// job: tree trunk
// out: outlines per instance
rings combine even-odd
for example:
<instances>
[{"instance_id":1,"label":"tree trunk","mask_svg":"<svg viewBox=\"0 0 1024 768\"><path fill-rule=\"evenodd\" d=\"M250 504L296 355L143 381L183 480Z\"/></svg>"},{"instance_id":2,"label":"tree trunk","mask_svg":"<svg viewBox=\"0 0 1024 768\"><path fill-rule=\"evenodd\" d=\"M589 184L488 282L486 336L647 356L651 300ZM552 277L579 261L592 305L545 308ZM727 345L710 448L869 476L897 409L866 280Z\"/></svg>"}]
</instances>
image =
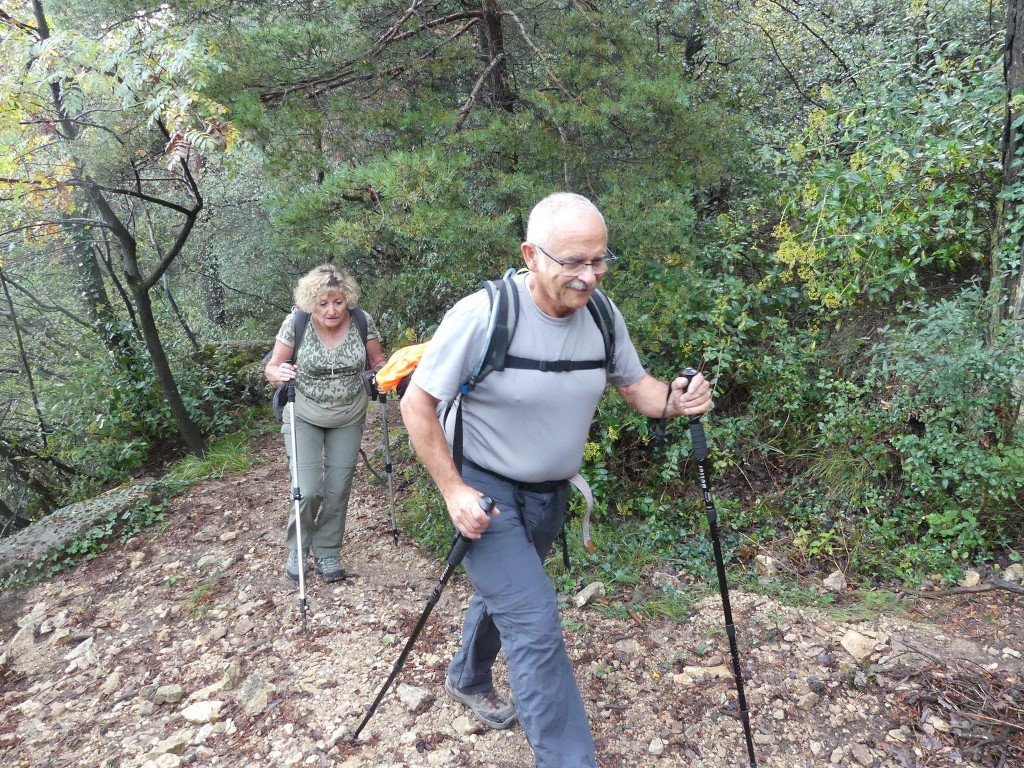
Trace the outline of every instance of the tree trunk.
<instances>
[{"instance_id":1,"label":"tree trunk","mask_svg":"<svg viewBox=\"0 0 1024 768\"><path fill-rule=\"evenodd\" d=\"M223 327L226 322L226 316L224 302L224 290L219 278L219 257L216 252L210 252L203 257L203 294L205 307L208 320L218 327Z\"/></svg>"},{"instance_id":2,"label":"tree trunk","mask_svg":"<svg viewBox=\"0 0 1024 768\"><path fill-rule=\"evenodd\" d=\"M39 425L39 434L43 447L47 448L47 426L39 402L31 367L16 309L8 288L6 279L2 268L0 268L0 285L9 308L11 320L15 335L16 344L21 362L27 388L29 392Z\"/></svg>"},{"instance_id":3,"label":"tree trunk","mask_svg":"<svg viewBox=\"0 0 1024 768\"><path fill-rule=\"evenodd\" d=\"M170 282L170 272L165 272L161 280L163 289L173 313L194 350L198 351L199 347L198 340L188 324L187 319L178 304L173 293Z\"/></svg>"},{"instance_id":4,"label":"tree trunk","mask_svg":"<svg viewBox=\"0 0 1024 768\"><path fill-rule=\"evenodd\" d=\"M497 10L497 0L483 0L482 9L484 22L481 37L481 53L484 67L494 65L487 78L485 105L491 110L513 112L516 97L509 85L507 62L504 52L504 41L500 15Z\"/></svg>"},{"instance_id":5,"label":"tree trunk","mask_svg":"<svg viewBox=\"0 0 1024 768\"><path fill-rule=\"evenodd\" d=\"M74 227L71 236L70 249L67 256L75 273L84 300L89 321L104 347L124 370L136 372L142 369L131 335L118 319L114 312L104 283L103 274L96 254L85 233Z\"/></svg>"},{"instance_id":6,"label":"tree trunk","mask_svg":"<svg viewBox=\"0 0 1024 768\"><path fill-rule=\"evenodd\" d=\"M1013 96L1024 88L1024 0L1008 0L1006 34L1003 53L1004 64L1005 108L1002 142L1002 176L1000 202L997 208L992 250L989 296L992 306L989 330L989 342L995 341L999 326L1008 319L1024 328L1024 284L1021 273L1024 268L1024 234L1015 225L1024 214L1024 181L1021 176L1021 152L1024 145L1024 126L1018 125L1023 115L1020 106L1014 102ZM1011 438L1021 412L1020 404L1024 382L1019 382L1003 419L1004 439Z\"/></svg>"},{"instance_id":7,"label":"tree trunk","mask_svg":"<svg viewBox=\"0 0 1024 768\"><path fill-rule=\"evenodd\" d=\"M205 455L205 446L201 432L189 414L182 399L157 329L149 292L143 287L132 285L133 297L144 339L173 418L185 443L191 452L199 456Z\"/></svg>"},{"instance_id":8,"label":"tree trunk","mask_svg":"<svg viewBox=\"0 0 1024 768\"><path fill-rule=\"evenodd\" d=\"M133 300L127 303L130 311L133 303L146 347L152 361L175 423L186 446L198 456L204 455L205 447L201 432L185 407L161 342L152 311L150 292L173 260L179 255L193 228L197 217L203 206L198 187L187 166L181 161L182 179L187 191L192 193L194 204L190 209L152 196L149 201L176 210L184 216L173 243L150 275L143 276L139 266L137 240L130 230L131 220L122 220L101 189L84 173L76 172L76 182L85 192L91 206L111 231L121 262L121 269ZM80 133L78 124L68 116L64 99L64 84L56 82L49 84L52 103L63 133L63 139L73 156ZM45 41L51 36L41 0L31 0L39 39ZM91 272L86 272L91 285L103 285L93 280ZM164 140L171 138L164 129ZM87 164L77 163L78 167L85 168Z\"/></svg>"},{"instance_id":9,"label":"tree trunk","mask_svg":"<svg viewBox=\"0 0 1024 768\"><path fill-rule=\"evenodd\" d=\"M40 457L0 439L0 457L6 462L8 471L17 483L33 492L38 498L45 515L57 508L58 500L51 488L57 487L57 482L46 482L42 477L38 461Z\"/></svg>"}]
</instances>

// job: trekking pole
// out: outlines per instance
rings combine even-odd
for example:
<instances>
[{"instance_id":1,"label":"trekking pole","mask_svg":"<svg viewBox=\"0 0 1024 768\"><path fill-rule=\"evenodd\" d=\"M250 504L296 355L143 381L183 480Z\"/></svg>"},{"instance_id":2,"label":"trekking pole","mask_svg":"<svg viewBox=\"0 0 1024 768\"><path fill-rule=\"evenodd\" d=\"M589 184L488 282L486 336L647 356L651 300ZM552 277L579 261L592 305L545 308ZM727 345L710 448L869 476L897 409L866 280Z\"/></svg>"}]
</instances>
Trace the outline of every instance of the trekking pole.
<instances>
[{"instance_id":1,"label":"trekking pole","mask_svg":"<svg viewBox=\"0 0 1024 768\"><path fill-rule=\"evenodd\" d=\"M396 546L398 544L399 532L396 516L393 482L393 469L390 452L390 441L387 416L387 394L378 387L375 379L376 371L368 370L361 376L364 388L370 400L380 402L381 406L383 441L385 461L385 470L389 499L392 534ZM376 479L380 482L380 477L374 472L367 459L367 466Z\"/></svg>"},{"instance_id":2,"label":"trekking pole","mask_svg":"<svg viewBox=\"0 0 1024 768\"><path fill-rule=\"evenodd\" d=\"M303 634L307 633L306 615L307 609L304 583L305 557L302 541L300 503L302 497L298 479L298 456L297 452L295 404L295 391L294 380L289 380L286 385L287 405L291 427L290 432L291 458L290 464L292 487L293 509L295 524L298 563L299 607Z\"/></svg>"},{"instance_id":3,"label":"trekking pole","mask_svg":"<svg viewBox=\"0 0 1024 768\"><path fill-rule=\"evenodd\" d=\"M399 533L396 516L394 491L393 486L393 469L391 460L387 413L387 393L379 392L379 399L381 407L384 447L385 467L390 508L390 514L394 544L398 545Z\"/></svg>"},{"instance_id":4,"label":"trekking pole","mask_svg":"<svg viewBox=\"0 0 1024 768\"><path fill-rule=\"evenodd\" d=\"M722 601L726 629L729 641L733 670L736 684L740 719L743 725L749 761L751 768L756 768L753 738L748 710L744 694L743 681L735 630L730 604L724 561L721 546L717 517L709 482L710 470L705 432L698 416L690 416L689 423L694 455L697 461L697 470L700 487L702 492L714 555L720 593ZM681 376L689 380L698 373L695 369L687 368L682 371Z\"/></svg>"},{"instance_id":5,"label":"trekking pole","mask_svg":"<svg viewBox=\"0 0 1024 768\"><path fill-rule=\"evenodd\" d=\"M351 737L351 741L355 741L364 727L372 717L390 686L397 676L408 656L416 639L422 630L431 612L438 601L445 586L456 568L464 558L472 541L459 531L454 538L440 578L429 598L426 605L405 646L388 677L370 708ZM480 507L489 514L495 503L490 497L482 496L479 500Z\"/></svg>"}]
</instances>

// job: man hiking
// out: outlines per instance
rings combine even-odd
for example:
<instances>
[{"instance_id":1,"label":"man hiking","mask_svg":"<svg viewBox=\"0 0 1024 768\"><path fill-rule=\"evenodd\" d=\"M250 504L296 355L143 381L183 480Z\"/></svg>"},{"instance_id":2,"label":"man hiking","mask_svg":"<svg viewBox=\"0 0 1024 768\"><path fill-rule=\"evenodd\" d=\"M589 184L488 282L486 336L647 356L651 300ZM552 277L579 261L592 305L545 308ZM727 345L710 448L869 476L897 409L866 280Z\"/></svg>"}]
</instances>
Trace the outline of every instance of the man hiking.
<instances>
[{"instance_id":1,"label":"man hiking","mask_svg":"<svg viewBox=\"0 0 1024 768\"><path fill-rule=\"evenodd\" d=\"M609 354L606 336L586 308L611 262L604 219L592 201L572 193L556 193L540 201L531 212L522 253L528 271L513 278L519 295L518 317L505 364L478 383L461 401L461 450L455 449L462 472L450 453L449 438L457 427L439 422L439 405L452 401L478 364L489 337L490 298L484 290L466 297L449 310L430 343L401 402L401 410L416 451L442 493L455 527L473 541L463 563L475 590L465 617L460 648L447 669L445 690L491 728L508 728L518 719L535 754L537 768L596 768L594 742L564 642L554 589L542 565L561 527L567 504L568 479L578 471L593 415L607 382L611 382L630 406L650 417L699 415L711 408L711 391L702 375L662 382L645 373L619 310L612 305L613 345ZM505 651L514 703L494 691L491 670L499 650ZM481 494L496 501L491 516L480 507Z\"/></svg>"}]
</instances>

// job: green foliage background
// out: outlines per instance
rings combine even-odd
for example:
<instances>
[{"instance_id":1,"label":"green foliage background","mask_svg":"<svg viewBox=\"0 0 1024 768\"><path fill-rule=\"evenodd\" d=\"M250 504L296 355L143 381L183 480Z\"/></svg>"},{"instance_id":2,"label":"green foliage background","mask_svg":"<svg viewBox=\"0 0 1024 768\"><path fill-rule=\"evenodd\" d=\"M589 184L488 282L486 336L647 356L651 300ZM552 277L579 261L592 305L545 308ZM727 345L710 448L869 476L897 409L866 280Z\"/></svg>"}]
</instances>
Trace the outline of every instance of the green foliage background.
<instances>
[{"instance_id":1,"label":"green foliage background","mask_svg":"<svg viewBox=\"0 0 1024 768\"><path fill-rule=\"evenodd\" d=\"M163 13L169 32L188 40L197 81L174 86L218 108L237 135L226 150L196 140L196 164L206 198L203 218L157 301L160 326L189 408L209 437L236 430L253 412L228 407L253 391L243 378L244 356L201 357L192 342L272 339L297 276L324 260L343 262L357 275L389 348L427 338L450 304L517 261L526 216L533 202L566 187L595 199L609 222L610 245L622 258L603 284L619 305L649 370L664 379L686 366L698 367L715 382L717 407L708 420L728 552L742 546L787 557L810 574L838 567L863 580L955 578L965 564L1011 556L1024 521L1021 431L1005 423L1024 373L1020 327L989 323L988 260L999 206L1003 17L979 13L974 2L809 2L790 9L778 3L711 0L681 3L497 3L504 59L488 59L475 4L435 2L398 24L402 8L382 2L283 5L260 2L224 7L198 0L181 0ZM17 315L30 338L45 431L36 423L23 376L11 376L0 388L10 406L1 426L4 444L21 447L25 471L7 473L9 504L33 516L41 497L27 477L55 488L66 464L73 480L55 495L73 499L177 450L175 431L145 366L111 366L100 328L74 326L23 293L1 322L6 330ZM694 489L685 424L669 425L667 450L652 451L652 425L611 396L600 406L584 459L617 572L626 581L649 557L700 572L702 511ZM4 274L74 312L79 299L66 285L68 243L4 228ZM113 0L85 5L69 0L47 8L56 25L92 33L148 15ZM12 193L0 205L10 221L47 213L46 204ZM15 349L6 344L0 353L5 370L20 369ZM488 62L505 67L503 81L480 79ZM15 65L4 65L1 88L14 89ZM414 524L421 525L431 498L425 486ZM120 53L119 67L139 63L131 50ZM131 334L131 316L115 307L115 316ZM113 162L98 144L94 160ZM425 28L422 21L460 17Z\"/></svg>"}]
</instances>

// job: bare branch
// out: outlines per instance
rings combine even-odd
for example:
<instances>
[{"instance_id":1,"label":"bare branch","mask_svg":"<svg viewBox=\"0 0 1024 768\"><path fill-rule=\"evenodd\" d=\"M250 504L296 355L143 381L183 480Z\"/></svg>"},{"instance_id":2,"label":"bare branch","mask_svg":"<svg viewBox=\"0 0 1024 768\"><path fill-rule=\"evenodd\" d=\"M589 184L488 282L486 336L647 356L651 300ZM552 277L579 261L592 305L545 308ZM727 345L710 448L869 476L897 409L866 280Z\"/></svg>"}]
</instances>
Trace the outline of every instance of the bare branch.
<instances>
[{"instance_id":1,"label":"bare branch","mask_svg":"<svg viewBox=\"0 0 1024 768\"><path fill-rule=\"evenodd\" d=\"M48 228L53 228L60 230L71 229L82 226L90 226L100 228L109 228L107 224L101 221L93 219L77 218L70 218L66 219L62 219L58 222L52 221L43 221L33 222L16 226L0 231L0 237L18 232Z\"/></svg>"},{"instance_id":2,"label":"bare branch","mask_svg":"<svg viewBox=\"0 0 1024 768\"><path fill-rule=\"evenodd\" d=\"M341 63L333 74L311 76L284 87L262 91L260 97L263 102L277 104L293 93L304 92L308 99L337 89L351 83L376 77L380 73L354 74L358 65L375 59L389 46L433 29L460 21L469 20L470 24L463 27L455 34L449 37L448 41L456 39L481 18L481 11L469 11L456 13L423 22L412 29L399 33L401 26L414 15L422 3L417 1L404 13L400 19L377 38L375 45L359 56ZM389 68L383 76L395 75L408 70L408 66Z\"/></svg>"},{"instance_id":3,"label":"bare branch","mask_svg":"<svg viewBox=\"0 0 1024 768\"><path fill-rule=\"evenodd\" d=\"M5 273L3 279L13 288L26 296L39 308L48 311L57 311L64 315L77 324L87 329L91 327L88 323L84 321L78 316L59 305L52 305L45 302L35 295L29 290L15 281Z\"/></svg>"},{"instance_id":4,"label":"bare branch","mask_svg":"<svg viewBox=\"0 0 1024 768\"><path fill-rule=\"evenodd\" d=\"M857 83L851 68L846 62L829 44L824 38L802 19L798 16L796 12L784 5L777 0L767 0L770 4L774 5L782 11L795 19L799 26L809 33L819 42L821 46L833 56L847 74L852 83L856 87Z\"/></svg>"},{"instance_id":5,"label":"bare branch","mask_svg":"<svg viewBox=\"0 0 1024 768\"><path fill-rule=\"evenodd\" d=\"M547 72L549 77L567 97L572 98L572 96L557 76L547 64L547 56L541 52L539 48L535 45L530 37L522 20L513 11L503 11L500 15L512 18L518 27L521 35L526 43L535 53Z\"/></svg>"},{"instance_id":6,"label":"bare branch","mask_svg":"<svg viewBox=\"0 0 1024 768\"><path fill-rule=\"evenodd\" d=\"M503 53L495 57L482 72L478 78L470 94L464 103L457 120L454 130L456 132L460 131L469 115L476 98L484 84L486 80L494 69L501 61L505 59L505 54Z\"/></svg>"},{"instance_id":7,"label":"bare branch","mask_svg":"<svg viewBox=\"0 0 1024 768\"><path fill-rule=\"evenodd\" d=\"M771 35L765 28L756 22L745 19L744 21L760 30L764 35L772 49L776 58L795 88L806 101L822 109L826 109L826 107L805 91L795 75L788 68L782 56L779 52Z\"/></svg>"}]
</instances>

